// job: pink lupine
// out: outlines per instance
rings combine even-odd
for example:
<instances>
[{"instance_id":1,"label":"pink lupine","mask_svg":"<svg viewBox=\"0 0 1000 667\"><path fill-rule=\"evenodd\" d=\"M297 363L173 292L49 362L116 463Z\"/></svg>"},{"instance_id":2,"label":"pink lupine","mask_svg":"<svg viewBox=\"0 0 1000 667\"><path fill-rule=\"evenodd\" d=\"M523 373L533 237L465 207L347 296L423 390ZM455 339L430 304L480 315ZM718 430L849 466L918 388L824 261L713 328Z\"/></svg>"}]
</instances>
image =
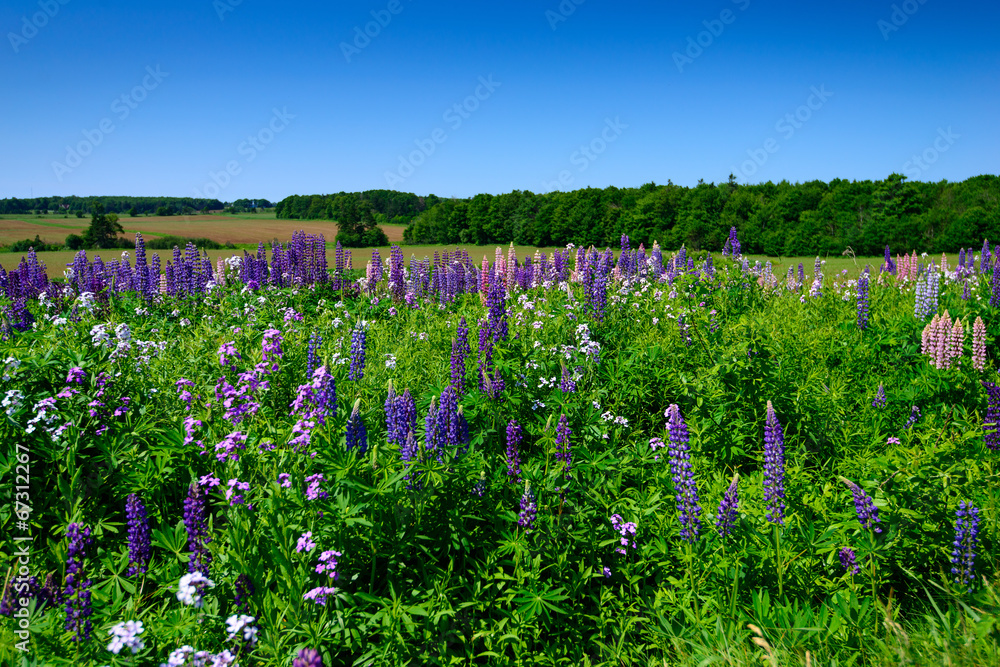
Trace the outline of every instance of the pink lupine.
<instances>
[{"instance_id":1,"label":"pink lupine","mask_svg":"<svg viewBox=\"0 0 1000 667\"><path fill-rule=\"evenodd\" d=\"M972 342L972 363L975 370L981 372L985 369L986 349L986 332L985 325L981 317L977 317L973 325Z\"/></svg>"},{"instance_id":2,"label":"pink lupine","mask_svg":"<svg viewBox=\"0 0 1000 667\"><path fill-rule=\"evenodd\" d=\"M960 320L957 317L948 338L948 351L949 365L953 362L957 368L958 360L962 357L964 345L965 334L964 329Z\"/></svg>"},{"instance_id":3,"label":"pink lupine","mask_svg":"<svg viewBox=\"0 0 1000 667\"><path fill-rule=\"evenodd\" d=\"M932 332L932 356L936 362L935 366L940 369L946 369L950 368L950 358L948 352L948 338L951 328L951 320L947 309L938 321L937 326Z\"/></svg>"},{"instance_id":4,"label":"pink lupine","mask_svg":"<svg viewBox=\"0 0 1000 667\"><path fill-rule=\"evenodd\" d=\"M935 329L940 318L936 313L931 321L925 326L922 332L921 347L921 355L927 355L934 356L931 351L931 343L932 341L931 334Z\"/></svg>"}]
</instances>

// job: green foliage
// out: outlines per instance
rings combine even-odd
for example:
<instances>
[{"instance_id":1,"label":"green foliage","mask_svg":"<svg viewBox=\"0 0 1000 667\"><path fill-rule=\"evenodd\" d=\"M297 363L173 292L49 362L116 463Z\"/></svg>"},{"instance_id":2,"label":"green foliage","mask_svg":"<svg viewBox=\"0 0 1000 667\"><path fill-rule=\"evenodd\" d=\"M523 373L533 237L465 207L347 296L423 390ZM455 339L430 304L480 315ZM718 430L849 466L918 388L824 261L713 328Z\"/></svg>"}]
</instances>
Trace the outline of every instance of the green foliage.
<instances>
[{"instance_id":1,"label":"green foliage","mask_svg":"<svg viewBox=\"0 0 1000 667\"><path fill-rule=\"evenodd\" d=\"M94 204L92 211L92 216L90 225L83 235L85 247L103 249L121 247L117 236L125 231L118 222L118 217L115 213L105 214L103 205L99 202Z\"/></svg>"},{"instance_id":2,"label":"green foliage","mask_svg":"<svg viewBox=\"0 0 1000 667\"><path fill-rule=\"evenodd\" d=\"M57 296L35 305L38 327L0 342L4 391L24 394L6 406L0 438L30 453L32 574L64 575L66 525L79 520L95 531L86 572L94 581L94 640L74 647L63 630L63 608L30 609L33 654L54 665L159 664L182 644L213 652L232 647L223 620L236 612L233 583L244 574L256 588L249 602L261 640L240 665L287 665L304 645L321 649L325 665L891 665L998 664L1000 465L983 440L984 378L994 378L1000 333L986 277L971 278L972 299L961 300L962 282L948 281L940 305L962 321L987 320L987 371L972 369L967 338L957 368L932 368L920 350L923 325L913 317L913 284L873 274L870 328L857 330L853 280L828 276L821 298L770 284L724 260L715 282L689 273L668 281L612 282L605 319L595 321L579 284L514 291L506 306L511 335L493 351L507 388L494 400L480 390L476 351L465 362L462 407L470 427L470 446L427 453L407 469L387 437L383 408L389 384L416 397L419 443L429 406L451 381L451 352L460 318L469 323L472 346L488 313L477 292L442 304L434 297L394 303L383 281L372 295L352 296L350 289L245 289L234 274L204 298L143 300L130 293L102 293L89 308ZM201 610L182 606L175 595L189 555L182 508L189 483L205 474L221 480L210 492L212 587ZM690 461L703 509L699 541L681 541L668 449L652 450L650 437L667 438L663 411L677 403L691 431ZM339 410L313 429L310 446L296 451L290 407L304 382L310 334L323 336L317 355L335 377ZM785 432L787 521L777 530L764 519L762 441L767 400L771 401ZM263 363L262 336L271 327L283 332L283 354L254 396L259 408L234 425L218 388ZM983 511L974 592L954 583L949 563L956 505L969 500ZM134 492L146 501L152 528L153 559L147 574L128 577L124 500ZM133 618L144 622L146 647L136 657L105 650L110 626ZM733 534L724 539L713 525L719 500L737 472L741 505ZM861 486L879 509L881 533L862 527L842 476ZM507 476L505 428L512 418L524 427L521 482ZM351 332L367 322L367 364L363 380L348 381ZM574 462L567 476L557 463L554 427L562 413L569 417ZM345 423L355 401L368 429L368 451L346 451ZM531 533L518 525L519 502L527 483L538 498L538 517ZM612 514L637 523L636 546L620 554ZM11 484L0 507L0 532L19 536ZM235 459L216 458L215 445L236 430L248 438ZM13 620L1 618L0 662L15 664ZM315 573L319 552L341 551L336 582ZM226 502L229 479L250 483L244 505ZM837 557L843 546L856 550L859 573L845 573ZM0 471L14 479L18 449L0 450ZM303 596L321 584L338 588L321 607ZM308 499L306 478L319 472L327 498ZM240 354L231 367L220 365L219 347L231 341ZM28 429L41 401L61 394L48 414ZM86 379L66 392L68 370L85 369ZM574 375L576 392L560 390L562 366ZM179 397L181 378L192 381L190 410ZM318 547L309 553L295 548L306 531ZM9 548L0 554L0 573L17 563ZM887 406L871 406L879 383L886 387ZM911 428L903 428L913 404L924 414ZM648 210L669 210L669 201L650 200ZM90 417L94 401L110 406L103 415ZM691 325L689 340L680 334L678 315ZM199 420L185 444L187 418ZM45 431L69 424L57 440Z\"/></svg>"}]
</instances>

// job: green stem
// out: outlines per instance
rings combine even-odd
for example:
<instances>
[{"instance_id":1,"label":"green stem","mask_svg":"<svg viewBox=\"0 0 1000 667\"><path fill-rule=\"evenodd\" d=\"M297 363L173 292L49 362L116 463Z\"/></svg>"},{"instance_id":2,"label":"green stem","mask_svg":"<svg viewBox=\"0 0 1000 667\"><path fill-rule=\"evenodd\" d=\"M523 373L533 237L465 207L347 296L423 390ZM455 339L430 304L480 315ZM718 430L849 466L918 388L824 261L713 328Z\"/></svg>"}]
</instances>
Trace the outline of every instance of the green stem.
<instances>
[{"instance_id":1,"label":"green stem","mask_svg":"<svg viewBox=\"0 0 1000 667\"><path fill-rule=\"evenodd\" d=\"M779 597L783 599L783 576L782 561L780 555L780 531L779 526L776 522L773 526L775 545L776 570L778 579Z\"/></svg>"}]
</instances>

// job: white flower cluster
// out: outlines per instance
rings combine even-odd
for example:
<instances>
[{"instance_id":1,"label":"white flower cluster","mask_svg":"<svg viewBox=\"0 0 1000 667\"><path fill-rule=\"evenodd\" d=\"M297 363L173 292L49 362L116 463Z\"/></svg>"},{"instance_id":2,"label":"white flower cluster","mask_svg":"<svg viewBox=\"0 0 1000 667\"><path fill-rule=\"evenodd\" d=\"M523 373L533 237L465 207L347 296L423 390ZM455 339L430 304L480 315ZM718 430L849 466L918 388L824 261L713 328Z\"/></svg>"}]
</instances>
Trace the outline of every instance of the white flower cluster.
<instances>
[{"instance_id":1,"label":"white flower cluster","mask_svg":"<svg viewBox=\"0 0 1000 667\"><path fill-rule=\"evenodd\" d=\"M187 644L171 652L166 663L160 663L160 667L236 667L236 657L230 651L226 650L218 654L213 654L207 651L197 651Z\"/></svg>"},{"instance_id":2,"label":"white flower cluster","mask_svg":"<svg viewBox=\"0 0 1000 667\"><path fill-rule=\"evenodd\" d=\"M235 641L240 635L245 644L252 647L257 641L258 628L251 625L255 618L248 615L232 615L226 621L229 634L228 640Z\"/></svg>"},{"instance_id":3,"label":"white flower cluster","mask_svg":"<svg viewBox=\"0 0 1000 667\"><path fill-rule=\"evenodd\" d=\"M199 572L193 572L182 576L178 585L177 599L183 604L196 607L201 608L203 604L203 592L205 588L210 588L216 585L207 577Z\"/></svg>"},{"instance_id":4,"label":"white flower cluster","mask_svg":"<svg viewBox=\"0 0 1000 667\"><path fill-rule=\"evenodd\" d=\"M141 621L127 621L116 624L108 631L112 638L108 646L108 650L116 655L120 653L123 648L129 648L134 655L146 645L139 636L143 633L144 629Z\"/></svg>"}]
</instances>

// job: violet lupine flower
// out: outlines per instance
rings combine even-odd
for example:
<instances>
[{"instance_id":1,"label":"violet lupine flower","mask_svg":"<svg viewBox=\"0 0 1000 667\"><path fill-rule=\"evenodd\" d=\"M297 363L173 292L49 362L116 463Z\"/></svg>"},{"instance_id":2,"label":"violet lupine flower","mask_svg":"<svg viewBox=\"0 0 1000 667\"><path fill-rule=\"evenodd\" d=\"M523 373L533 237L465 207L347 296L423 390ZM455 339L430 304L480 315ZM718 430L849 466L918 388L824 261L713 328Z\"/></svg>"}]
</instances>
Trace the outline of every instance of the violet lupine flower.
<instances>
[{"instance_id":1,"label":"violet lupine flower","mask_svg":"<svg viewBox=\"0 0 1000 667\"><path fill-rule=\"evenodd\" d=\"M992 309L1000 306L1000 257L995 255L994 258L993 271L990 284L991 294L989 304Z\"/></svg>"},{"instance_id":2,"label":"violet lupine flower","mask_svg":"<svg viewBox=\"0 0 1000 667\"><path fill-rule=\"evenodd\" d=\"M255 588L251 579L245 574L239 574L234 583L234 607L236 611L246 614L250 612L250 598L255 594Z\"/></svg>"},{"instance_id":3,"label":"violet lupine flower","mask_svg":"<svg viewBox=\"0 0 1000 667\"><path fill-rule=\"evenodd\" d=\"M728 537L731 533L738 515L738 474L733 477L732 482L725 493L719 506L715 524L721 537Z\"/></svg>"},{"instance_id":4,"label":"violet lupine flower","mask_svg":"<svg viewBox=\"0 0 1000 667\"><path fill-rule=\"evenodd\" d=\"M352 332L351 336L352 340L351 347L351 361L348 379L352 381L359 381L363 378L364 374L366 347L366 331L363 325L359 324Z\"/></svg>"},{"instance_id":5,"label":"violet lupine flower","mask_svg":"<svg viewBox=\"0 0 1000 667\"><path fill-rule=\"evenodd\" d=\"M185 403L187 411L190 411L193 397L189 390L185 387L193 387L194 383L188 379L181 378L174 384L178 392L178 398Z\"/></svg>"},{"instance_id":6,"label":"violet lupine flower","mask_svg":"<svg viewBox=\"0 0 1000 667\"><path fill-rule=\"evenodd\" d=\"M839 554L840 561L845 571L853 575L861 573L856 561L856 554L854 550L848 547L844 547L840 549Z\"/></svg>"},{"instance_id":7,"label":"violet lupine flower","mask_svg":"<svg viewBox=\"0 0 1000 667\"><path fill-rule=\"evenodd\" d=\"M577 389L576 383L573 379L565 364L562 364L561 371L562 369L562 374L560 388L563 393L574 393Z\"/></svg>"},{"instance_id":8,"label":"violet lupine flower","mask_svg":"<svg viewBox=\"0 0 1000 667\"><path fill-rule=\"evenodd\" d=\"M360 399L357 399L347 423L346 430L346 448L348 452L358 449L361 454L365 454L368 447L368 443L367 430L363 420L359 413Z\"/></svg>"},{"instance_id":9,"label":"violet lupine flower","mask_svg":"<svg viewBox=\"0 0 1000 667\"><path fill-rule=\"evenodd\" d=\"M322 346L323 338L318 332L314 332L310 337L307 353L306 376L307 382L312 379L314 371L319 364L318 350Z\"/></svg>"},{"instance_id":10,"label":"violet lupine flower","mask_svg":"<svg viewBox=\"0 0 1000 667\"><path fill-rule=\"evenodd\" d=\"M691 468L689 446L689 433L678 406L672 403L666 411L667 423L670 442L669 451L676 504L681 526L680 535L681 539L693 544L698 538L701 511L697 487Z\"/></svg>"},{"instance_id":11,"label":"violet lupine flower","mask_svg":"<svg viewBox=\"0 0 1000 667\"><path fill-rule=\"evenodd\" d=\"M859 521L864 528L873 530L876 533L882 533L881 529L874 523L880 523L878 512L871 497L862 489L858 485L843 477L839 479L851 490L857 516Z\"/></svg>"},{"instance_id":12,"label":"violet lupine flower","mask_svg":"<svg viewBox=\"0 0 1000 667\"><path fill-rule=\"evenodd\" d=\"M504 286L500 280L495 280L490 284L487 296L487 305L489 309L488 317L493 341L495 343L506 340L508 336L508 329L506 305L506 293Z\"/></svg>"},{"instance_id":13,"label":"violet lupine flower","mask_svg":"<svg viewBox=\"0 0 1000 667\"><path fill-rule=\"evenodd\" d=\"M537 514L537 506L534 494L529 487L526 489L520 500L520 508L518 521L518 525L525 529L525 534L530 534L534 527Z\"/></svg>"},{"instance_id":14,"label":"violet lupine flower","mask_svg":"<svg viewBox=\"0 0 1000 667\"><path fill-rule=\"evenodd\" d=\"M465 365L467 356L472 352L468 340L469 329L464 317L462 317L458 326L456 337L453 341L452 345L451 364L451 383L460 397L465 395Z\"/></svg>"},{"instance_id":15,"label":"violet lupine flower","mask_svg":"<svg viewBox=\"0 0 1000 667\"><path fill-rule=\"evenodd\" d=\"M407 388L402 395L396 396L391 385L385 405L387 436L388 441L402 448L406 442L407 434L416 432L416 408L415 401Z\"/></svg>"},{"instance_id":16,"label":"violet lupine flower","mask_svg":"<svg viewBox=\"0 0 1000 667\"><path fill-rule=\"evenodd\" d=\"M986 389L988 396L987 410L983 420L983 427L985 442L987 446L990 450L995 451L1000 447L1000 386L992 382L983 381L982 385Z\"/></svg>"},{"instance_id":17,"label":"violet lupine flower","mask_svg":"<svg viewBox=\"0 0 1000 667\"><path fill-rule=\"evenodd\" d=\"M318 473L307 477L303 480L307 483L306 496L308 500L324 499L328 497L328 493L320 487L321 483L326 481L322 474Z\"/></svg>"},{"instance_id":18,"label":"violet lupine flower","mask_svg":"<svg viewBox=\"0 0 1000 667\"><path fill-rule=\"evenodd\" d=\"M206 545L211 541L208 534L207 521L207 491L196 482L190 485L188 495L184 503L184 524L187 531L190 555L188 566L188 573L199 573L207 576L212 557Z\"/></svg>"},{"instance_id":19,"label":"violet lupine flower","mask_svg":"<svg viewBox=\"0 0 1000 667\"><path fill-rule=\"evenodd\" d=\"M785 469L785 451L783 429L776 416L771 401L768 401L764 440L764 498L768 512L766 516L767 521L780 525L784 525L785 495L784 485Z\"/></svg>"},{"instance_id":20,"label":"violet lupine flower","mask_svg":"<svg viewBox=\"0 0 1000 667\"><path fill-rule=\"evenodd\" d=\"M265 331L263 335L262 344L263 364L270 364L270 366L262 366L261 371L267 374L275 372L279 369L278 360L282 358L283 354L282 348L283 336L281 331L272 328Z\"/></svg>"},{"instance_id":21,"label":"violet lupine flower","mask_svg":"<svg viewBox=\"0 0 1000 667\"><path fill-rule=\"evenodd\" d=\"M230 506L235 506L244 504L245 498L242 493L237 493L239 490L244 492L249 490L249 482L241 482L237 479L230 479L228 482L228 487L225 493L225 497ZM252 505L250 507L252 510Z\"/></svg>"},{"instance_id":22,"label":"violet lupine flower","mask_svg":"<svg viewBox=\"0 0 1000 667\"><path fill-rule=\"evenodd\" d=\"M312 539L312 532L310 531L302 534L298 539L296 547L296 552L309 552L316 547L316 543Z\"/></svg>"},{"instance_id":23,"label":"violet lupine flower","mask_svg":"<svg viewBox=\"0 0 1000 667\"><path fill-rule=\"evenodd\" d=\"M884 387L882 383L880 384L875 397L872 403L872 407L881 408L886 406L887 400Z\"/></svg>"},{"instance_id":24,"label":"violet lupine flower","mask_svg":"<svg viewBox=\"0 0 1000 667\"><path fill-rule=\"evenodd\" d=\"M319 653L316 649L308 648L304 648L299 651L297 655L293 660L292 667L324 667L322 659Z\"/></svg>"},{"instance_id":25,"label":"violet lupine flower","mask_svg":"<svg viewBox=\"0 0 1000 667\"><path fill-rule=\"evenodd\" d=\"M979 509L965 501L961 501L956 512L955 536L951 561L953 565L951 571L956 577L955 582L965 586L969 586L968 591L972 591L971 583L975 580L975 558L979 540Z\"/></svg>"},{"instance_id":26,"label":"violet lupine flower","mask_svg":"<svg viewBox=\"0 0 1000 667\"><path fill-rule=\"evenodd\" d=\"M243 359L235 347L235 341L229 341L219 347L218 352L220 365L224 366L233 367L236 361Z\"/></svg>"},{"instance_id":27,"label":"violet lupine flower","mask_svg":"<svg viewBox=\"0 0 1000 667\"><path fill-rule=\"evenodd\" d=\"M868 273L862 273L857 280L857 325L859 329L863 331L867 329L869 324L870 298L870 281Z\"/></svg>"},{"instance_id":28,"label":"violet lupine flower","mask_svg":"<svg viewBox=\"0 0 1000 667\"><path fill-rule=\"evenodd\" d=\"M521 474L519 448L523 435L523 430L516 420L509 420L506 430L506 454L507 472L508 476L512 478L514 482L519 484L521 481Z\"/></svg>"},{"instance_id":29,"label":"violet lupine flower","mask_svg":"<svg viewBox=\"0 0 1000 667\"><path fill-rule=\"evenodd\" d=\"M912 427L919 419L921 415L920 409L916 406L912 406L910 415L905 425L904 426L904 430Z\"/></svg>"},{"instance_id":30,"label":"violet lupine flower","mask_svg":"<svg viewBox=\"0 0 1000 667\"><path fill-rule=\"evenodd\" d=\"M245 450L245 445L247 436L240 431L236 431L228 434L222 441L215 446L217 460L222 461L230 460L233 461L238 461L239 457L237 450L241 451Z\"/></svg>"},{"instance_id":31,"label":"violet lupine flower","mask_svg":"<svg viewBox=\"0 0 1000 667\"><path fill-rule=\"evenodd\" d=\"M617 531L620 535L620 546L616 548L616 552L622 555L626 555L626 549L630 546L634 549L638 548L635 538L637 530L637 526L635 522L624 522L620 515L614 513L610 518L613 529Z\"/></svg>"},{"instance_id":32,"label":"violet lupine flower","mask_svg":"<svg viewBox=\"0 0 1000 667\"><path fill-rule=\"evenodd\" d=\"M128 540L129 562L128 576L134 576L140 572L144 574L148 571L148 566L151 556L151 535L145 506L136 494L131 494L127 497L126 508L126 515L128 527Z\"/></svg>"},{"instance_id":33,"label":"violet lupine flower","mask_svg":"<svg viewBox=\"0 0 1000 667\"><path fill-rule=\"evenodd\" d=\"M570 474L572 466L572 455L570 437L573 431L569 428L567 416L563 413L560 417L556 430L556 452L555 456L556 460L563 462L563 472L564 480L568 482L570 478Z\"/></svg>"},{"instance_id":34,"label":"violet lupine flower","mask_svg":"<svg viewBox=\"0 0 1000 667\"><path fill-rule=\"evenodd\" d=\"M85 578L86 547L92 542L90 528L78 523L71 523L67 529L68 549L66 565L66 581L63 593L66 615L65 630L74 632L73 642L81 642L90 639L92 627L91 617L92 612L90 587L93 581Z\"/></svg>"},{"instance_id":35,"label":"violet lupine flower","mask_svg":"<svg viewBox=\"0 0 1000 667\"><path fill-rule=\"evenodd\" d=\"M314 571L319 574L326 574L335 581L339 578L339 574L336 569L337 567L337 558L342 556L342 552L329 550L321 553L318 559L318 563Z\"/></svg>"}]
</instances>

